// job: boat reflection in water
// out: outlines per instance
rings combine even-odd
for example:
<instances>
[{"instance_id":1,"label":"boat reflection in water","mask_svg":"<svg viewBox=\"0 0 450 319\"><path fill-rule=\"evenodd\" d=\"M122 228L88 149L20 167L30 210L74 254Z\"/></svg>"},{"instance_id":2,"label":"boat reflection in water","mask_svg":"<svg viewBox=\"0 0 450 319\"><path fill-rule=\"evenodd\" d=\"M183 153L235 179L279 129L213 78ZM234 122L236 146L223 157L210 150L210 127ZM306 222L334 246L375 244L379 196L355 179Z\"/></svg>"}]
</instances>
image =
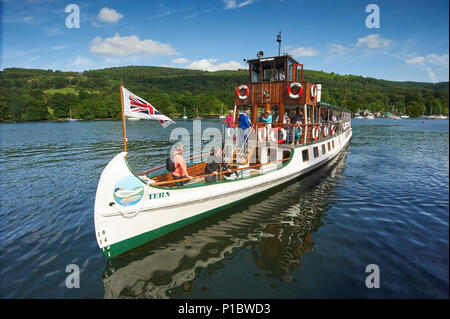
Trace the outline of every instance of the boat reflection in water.
<instances>
[{"instance_id":1,"label":"boat reflection in water","mask_svg":"<svg viewBox=\"0 0 450 319\"><path fill-rule=\"evenodd\" d=\"M252 260L260 269L264 270L266 277L274 277L284 282L296 280L288 274L300 266L302 257L308 252L315 249L310 235L323 225L321 218L329 208L330 195L339 181L345 166L347 149L337 157L308 175L249 199L213 216L156 240L115 258L108 260L103 276L105 291L104 298L174 298L186 296L197 289L195 280L211 277L219 270L223 272L225 265L222 261L231 259L244 250L247 259Z\"/></svg>"}]
</instances>

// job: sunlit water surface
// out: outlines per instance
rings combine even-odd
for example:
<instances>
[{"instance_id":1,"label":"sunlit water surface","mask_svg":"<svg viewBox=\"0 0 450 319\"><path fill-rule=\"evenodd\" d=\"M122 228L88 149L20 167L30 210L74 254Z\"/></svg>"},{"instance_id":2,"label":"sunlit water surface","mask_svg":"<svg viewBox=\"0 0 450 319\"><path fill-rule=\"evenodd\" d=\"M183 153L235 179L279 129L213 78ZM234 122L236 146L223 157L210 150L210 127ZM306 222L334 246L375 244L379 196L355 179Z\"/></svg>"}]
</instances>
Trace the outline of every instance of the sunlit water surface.
<instances>
[{"instance_id":1,"label":"sunlit water surface","mask_svg":"<svg viewBox=\"0 0 450 319\"><path fill-rule=\"evenodd\" d=\"M414 120L352 120L353 136L350 146L336 159L305 177L300 178L111 260L107 260L97 246L94 231L93 210L97 184L103 168L123 148L121 121L88 122L0 124L1 147L0 164L1 224L0 297L5 298L303 298L411 298L448 297L449 285L449 136L448 121ZM138 172L164 163L169 147L170 128L162 129L157 122L149 121L127 122L127 130L130 165ZM377 264L380 270L380 289L368 289L365 284L368 264ZM68 289L65 283L69 263L80 266L80 288ZM220 127L219 120L204 120L201 127ZM192 121L177 120L177 125L192 130Z\"/></svg>"}]
</instances>

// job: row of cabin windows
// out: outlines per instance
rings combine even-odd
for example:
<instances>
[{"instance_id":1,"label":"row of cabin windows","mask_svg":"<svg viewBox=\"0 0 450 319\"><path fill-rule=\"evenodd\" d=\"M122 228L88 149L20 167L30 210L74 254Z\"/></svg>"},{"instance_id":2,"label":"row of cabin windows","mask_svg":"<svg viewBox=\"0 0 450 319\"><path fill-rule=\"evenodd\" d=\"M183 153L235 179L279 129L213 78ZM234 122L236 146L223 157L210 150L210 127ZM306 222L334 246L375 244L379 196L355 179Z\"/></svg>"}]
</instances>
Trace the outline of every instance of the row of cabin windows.
<instances>
[{"instance_id":1,"label":"row of cabin windows","mask_svg":"<svg viewBox=\"0 0 450 319\"><path fill-rule=\"evenodd\" d=\"M309 160L309 151L310 150L306 149L302 151L302 156L303 162L305 162ZM316 159L319 155L319 151L318 146L317 146L313 148L314 159L315 157ZM335 146L334 141L333 139L332 141L327 143L328 147L328 151L330 151L332 147L334 150ZM324 144L322 144L322 155L326 154L326 145Z\"/></svg>"}]
</instances>

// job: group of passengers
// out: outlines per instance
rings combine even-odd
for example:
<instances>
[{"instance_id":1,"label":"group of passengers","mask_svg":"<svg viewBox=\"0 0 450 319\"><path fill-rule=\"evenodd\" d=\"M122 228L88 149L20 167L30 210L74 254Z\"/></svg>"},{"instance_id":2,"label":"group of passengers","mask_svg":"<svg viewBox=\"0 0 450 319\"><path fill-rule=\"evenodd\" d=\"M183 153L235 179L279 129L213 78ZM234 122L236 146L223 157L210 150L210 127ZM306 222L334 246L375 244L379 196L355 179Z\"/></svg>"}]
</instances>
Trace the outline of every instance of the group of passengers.
<instances>
[{"instance_id":1,"label":"group of passengers","mask_svg":"<svg viewBox=\"0 0 450 319\"><path fill-rule=\"evenodd\" d=\"M194 177L189 174L187 168L186 162L183 156L183 144L179 142L175 144L172 150L170 158L174 165L175 170L170 173L175 181L175 186L182 186L187 179L192 180ZM232 172L231 168L223 161L222 155L222 151L220 147L215 147L211 152L209 158L207 159L204 173L206 174L205 178L205 182L216 181L220 172L227 171L226 175L229 176Z\"/></svg>"}]
</instances>

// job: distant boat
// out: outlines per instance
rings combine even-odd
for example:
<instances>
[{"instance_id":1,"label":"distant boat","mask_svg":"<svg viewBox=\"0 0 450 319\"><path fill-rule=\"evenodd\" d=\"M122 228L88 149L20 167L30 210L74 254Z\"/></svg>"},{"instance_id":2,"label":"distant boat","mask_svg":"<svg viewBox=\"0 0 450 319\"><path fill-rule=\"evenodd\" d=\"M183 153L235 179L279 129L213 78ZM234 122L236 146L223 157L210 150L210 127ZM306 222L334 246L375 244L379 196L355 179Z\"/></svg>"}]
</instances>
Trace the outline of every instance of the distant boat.
<instances>
[{"instance_id":1,"label":"distant boat","mask_svg":"<svg viewBox=\"0 0 450 319\"><path fill-rule=\"evenodd\" d=\"M184 120L189 118L186 116L185 108L184 106L184 110L183 117L182 117Z\"/></svg>"},{"instance_id":2,"label":"distant boat","mask_svg":"<svg viewBox=\"0 0 450 319\"><path fill-rule=\"evenodd\" d=\"M366 119L373 120L375 119L374 115L369 115L365 117Z\"/></svg>"},{"instance_id":3,"label":"distant boat","mask_svg":"<svg viewBox=\"0 0 450 319\"><path fill-rule=\"evenodd\" d=\"M439 115L433 115L431 118L431 119L436 120L448 119L447 118L447 116Z\"/></svg>"},{"instance_id":4,"label":"distant boat","mask_svg":"<svg viewBox=\"0 0 450 319\"><path fill-rule=\"evenodd\" d=\"M355 119L364 119L364 117L360 116L356 116Z\"/></svg>"},{"instance_id":5,"label":"distant boat","mask_svg":"<svg viewBox=\"0 0 450 319\"><path fill-rule=\"evenodd\" d=\"M135 121L140 120L140 118L130 117L128 117L127 120L130 121Z\"/></svg>"},{"instance_id":6,"label":"distant boat","mask_svg":"<svg viewBox=\"0 0 450 319\"><path fill-rule=\"evenodd\" d=\"M73 119L72 117L72 113L70 108L70 112L69 119L68 121L73 122L74 121L78 121L78 119Z\"/></svg>"},{"instance_id":7,"label":"distant boat","mask_svg":"<svg viewBox=\"0 0 450 319\"><path fill-rule=\"evenodd\" d=\"M400 118L405 119L409 118L409 116L407 115L403 115L401 116L400 117Z\"/></svg>"},{"instance_id":8,"label":"distant boat","mask_svg":"<svg viewBox=\"0 0 450 319\"><path fill-rule=\"evenodd\" d=\"M396 120L401 120L401 117L396 116L392 116L389 118Z\"/></svg>"}]
</instances>

